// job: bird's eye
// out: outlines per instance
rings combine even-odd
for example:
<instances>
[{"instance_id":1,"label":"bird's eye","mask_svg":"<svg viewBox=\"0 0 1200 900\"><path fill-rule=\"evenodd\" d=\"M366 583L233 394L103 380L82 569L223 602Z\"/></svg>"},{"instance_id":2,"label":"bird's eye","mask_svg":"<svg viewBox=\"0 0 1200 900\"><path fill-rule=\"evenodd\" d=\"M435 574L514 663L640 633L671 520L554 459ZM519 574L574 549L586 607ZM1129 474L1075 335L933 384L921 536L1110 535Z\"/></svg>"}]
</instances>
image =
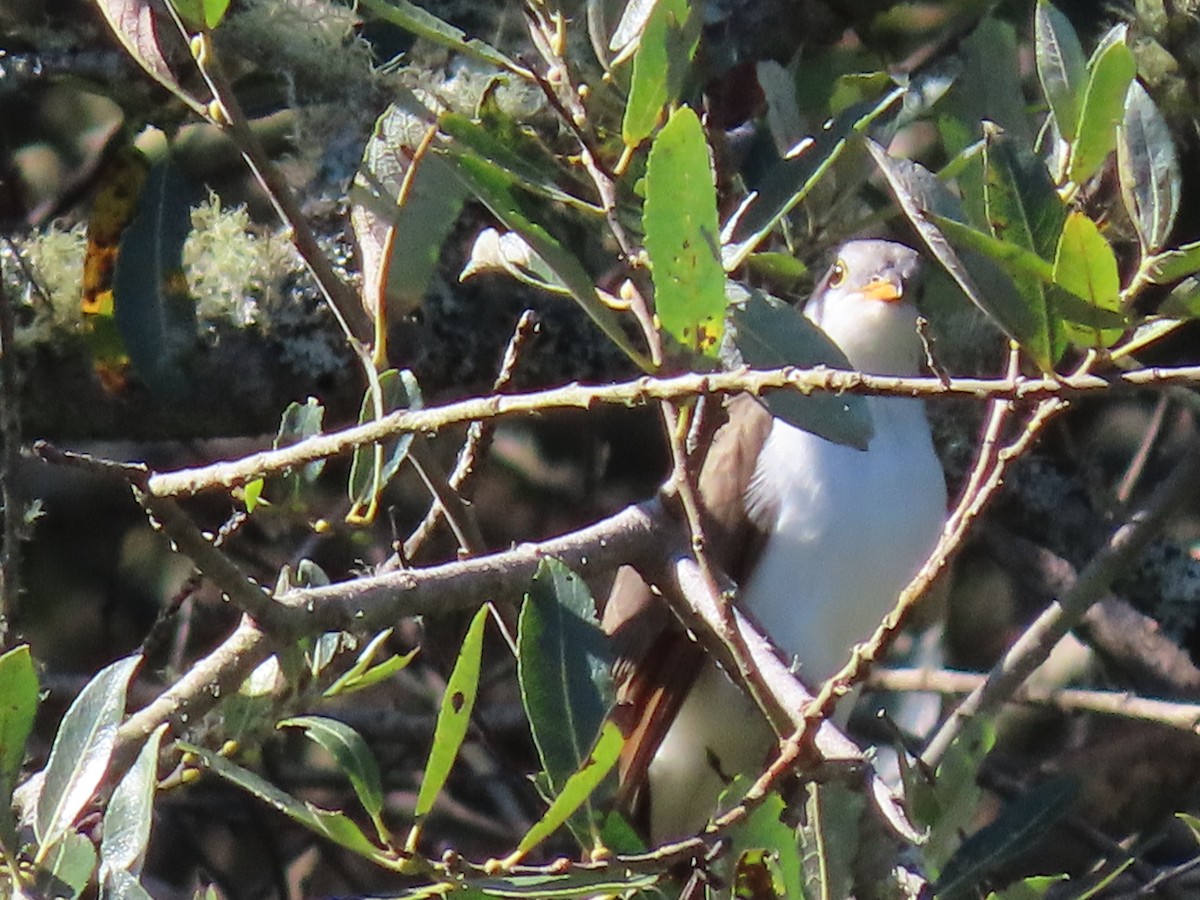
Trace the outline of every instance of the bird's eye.
<instances>
[{"instance_id":1,"label":"bird's eye","mask_svg":"<svg viewBox=\"0 0 1200 900\"><path fill-rule=\"evenodd\" d=\"M846 265L842 260L838 260L834 265L830 273L829 280L829 286L836 287L844 281L847 273Z\"/></svg>"}]
</instances>

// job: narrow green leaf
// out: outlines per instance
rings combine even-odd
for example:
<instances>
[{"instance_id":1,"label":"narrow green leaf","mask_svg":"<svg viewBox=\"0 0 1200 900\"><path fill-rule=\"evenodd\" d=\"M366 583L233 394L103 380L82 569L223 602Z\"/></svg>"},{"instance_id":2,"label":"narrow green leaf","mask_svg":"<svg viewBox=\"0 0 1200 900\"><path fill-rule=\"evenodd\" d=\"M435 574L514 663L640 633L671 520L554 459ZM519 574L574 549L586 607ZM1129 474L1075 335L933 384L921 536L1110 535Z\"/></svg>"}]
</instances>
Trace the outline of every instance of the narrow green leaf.
<instances>
[{"instance_id":1,"label":"narrow green leaf","mask_svg":"<svg viewBox=\"0 0 1200 900\"><path fill-rule=\"evenodd\" d=\"M523 78L531 78L528 70L512 61L509 57L480 39L467 37L464 32L407 0L361 0L358 8L429 41L448 48L463 55L506 70Z\"/></svg>"},{"instance_id":2,"label":"narrow green leaf","mask_svg":"<svg viewBox=\"0 0 1200 900\"><path fill-rule=\"evenodd\" d=\"M1168 316L1176 320L1188 320L1200 317L1200 278L1192 276L1185 279L1175 286L1159 308L1159 313L1164 316Z\"/></svg>"},{"instance_id":3,"label":"narrow green leaf","mask_svg":"<svg viewBox=\"0 0 1200 900\"><path fill-rule=\"evenodd\" d=\"M646 372L654 370L650 360L632 344L612 310L600 300L593 281L576 257L540 224L530 196L519 188L511 175L490 162L468 155L459 155L457 172L471 190L506 227L518 233L553 271L584 310L609 338Z\"/></svg>"},{"instance_id":4,"label":"narrow green leaf","mask_svg":"<svg viewBox=\"0 0 1200 900\"><path fill-rule=\"evenodd\" d=\"M725 305L724 274L720 259L715 190L708 145L698 117L689 107L677 109L655 139L647 162L643 219L645 241L655 288L655 307L662 329L688 350L716 359L723 333Z\"/></svg>"},{"instance_id":5,"label":"narrow green leaf","mask_svg":"<svg viewBox=\"0 0 1200 900\"><path fill-rule=\"evenodd\" d=\"M1168 284L1200 272L1200 240L1157 254L1146 261L1147 269L1154 284Z\"/></svg>"},{"instance_id":6,"label":"narrow green leaf","mask_svg":"<svg viewBox=\"0 0 1200 900\"><path fill-rule=\"evenodd\" d=\"M901 765L909 814L914 824L928 828L928 837L922 848L922 857L932 876L936 877L950 858L975 815L983 791L975 781L979 766L995 741L995 731L991 723L980 719L974 719L966 724L939 765L930 783L923 772Z\"/></svg>"},{"instance_id":7,"label":"narrow green leaf","mask_svg":"<svg viewBox=\"0 0 1200 900\"><path fill-rule=\"evenodd\" d=\"M1042 258L1028 249L1011 242L994 237L946 216L928 213L927 217L959 251L973 251L984 255L998 263L1011 274L1025 276L1049 284L1053 283L1053 263Z\"/></svg>"},{"instance_id":8,"label":"narrow green leaf","mask_svg":"<svg viewBox=\"0 0 1200 900\"><path fill-rule=\"evenodd\" d=\"M509 900L573 900L577 898L606 897L638 897L643 892L652 892L655 886L666 878L663 873L626 871L621 872L577 870L567 875L528 875L491 878L472 878L470 882L472 890L485 897L509 898ZM452 897L467 899L467 892L455 892Z\"/></svg>"},{"instance_id":9,"label":"narrow green leaf","mask_svg":"<svg viewBox=\"0 0 1200 900\"><path fill-rule=\"evenodd\" d=\"M981 137L980 123L984 121L994 122L1025 145L1032 140L1029 116L1026 111L1020 68L1021 57L1015 28L1011 24L986 15L962 43L958 54L962 62L963 70L952 89L939 106L939 111L950 115L965 128L961 137L950 152L958 152Z\"/></svg>"},{"instance_id":10,"label":"narrow green leaf","mask_svg":"<svg viewBox=\"0 0 1200 900\"><path fill-rule=\"evenodd\" d=\"M977 253L958 254L927 213L933 213L965 224L966 218L959 200L927 169L911 161L893 158L876 142L868 140L867 146L888 183L901 209L931 252L970 301L980 308L1001 329L1020 344L1040 368L1049 371L1053 362L1044 322L1016 290L1011 279L991 260Z\"/></svg>"},{"instance_id":11,"label":"narrow green leaf","mask_svg":"<svg viewBox=\"0 0 1200 900\"><path fill-rule=\"evenodd\" d=\"M448 682L437 720L431 748L418 795L414 816L419 819L428 813L442 789L454 763L467 732L471 713L477 696L481 663L484 629L488 616L488 610L486 606L480 608L473 618L463 642L454 668Z\"/></svg>"},{"instance_id":12,"label":"narrow green leaf","mask_svg":"<svg viewBox=\"0 0 1200 900\"><path fill-rule=\"evenodd\" d=\"M840 369L852 368L842 351L812 323L789 306L756 290L748 290L731 282L728 287L730 294L730 326L733 350L724 361L727 367L779 368L785 366L808 368L823 365ZM864 397L818 392L806 395L791 389L768 392L762 399L772 414L792 425L837 443L865 450L873 434L869 409Z\"/></svg>"},{"instance_id":13,"label":"narrow green leaf","mask_svg":"<svg viewBox=\"0 0 1200 900\"><path fill-rule=\"evenodd\" d=\"M366 510L373 510L381 492L396 474L407 455L415 436L409 432L379 445L357 446L353 455L347 490L352 504L348 518L363 516ZM389 369L378 376L383 416L397 409L419 409L423 407L423 397L415 377L410 370ZM369 389L361 402L359 424L375 421L377 417L374 400Z\"/></svg>"},{"instance_id":14,"label":"narrow green leaf","mask_svg":"<svg viewBox=\"0 0 1200 900\"><path fill-rule=\"evenodd\" d=\"M627 147L635 147L648 137L659 122L664 107L677 101L680 96L699 42L701 15L692 11L690 0L657 0L646 21L635 53L629 96L622 121L622 138Z\"/></svg>"},{"instance_id":15,"label":"narrow green leaf","mask_svg":"<svg viewBox=\"0 0 1200 900\"><path fill-rule=\"evenodd\" d=\"M404 668L415 658L420 648L416 647L407 654L391 656L382 663L376 664L375 660L394 630L390 627L375 635L361 652L353 665L337 679L323 692L323 696L328 698L342 694L352 693L382 681Z\"/></svg>"},{"instance_id":16,"label":"narrow green leaf","mask_svg":"<svg viewBox=\"0 0 1200 900\"><path fill-rule=\"evenodd\" d=\"M874 103L857 104L842 112L812 137L804 140L786 157L771 168L759 186L722 227L722 260L727 273L737 269L788 212L808 195L841 154L850 135L864 132L878 119L894 107L904 94L903 89L896 88Z\"/></svg>"},{"instance_id":17,"label":"narrow green leaf","mask_svg":"<svg viewBox=\"0 0 1200 900\"><path fill-rule=\"evenodd\" d=\"M1063 138L1071 142L1075 136L1087 78L1085 57L1077 35L1069 20L1047 0L1038 0L1035 16L1035 57L1039 80Z\"/></svg>"},{"instance_id":18,"label":"narrow green leaf","mask_svg":"<svg viewBox=\"0 0 1200 900\"><path fill-rule=\"evenodd\" d=\"M177 11L183 21L191 28L197 30L210 30L217 27L223 19L229 5L230 0L171 0L171 4Z\"/></svg>"},{"instance_id":19,"label":"narrow green leaf","mask_svg":"<svg viewBox=\"0 0 1200 900\"><path fill-rule=\"evenodd\" d=\"M594 747L581 766L565 783L545 814L523 837L513 855L519 859L543 842L568 820L585 802L591 794L603 781L619 760L624 741L619 728L612 721L605 721Z\"/></svg>"},{"instance_id":20,"label":"narrow green leaf","mask_svg":"<svg viewBox=\"0 0 1200 900\"><path fill-rule=\"evenodd\" d=\"M1071 212L1065 224L1055 260L1054 279L1057 285L1098 310L1121 313L1119 272L1114 252L1093 221L1082 212ZM1109 347L1121 337L1123 329L1106 329L1082 327L1068 323L1067 330L1071 339L1082 346L1095 347Z\"/></svg>"},{"instance_id":21,"label":"narrow green leaf","mask_svg":"<svg viewBox=\"0 0 1200 900\"><path fill-rule=\"evenodd\" d=\"M4 653L0 658L0 800L6 811L24 758L26 743L32 728L38 705L39 684L27 644L22 644Z\"/></svg>"},{"instance_id":22,"label":"narrow green leaf","mask_svg":"<svg viewBox=\"0 0 1200 900\"><path fill-rule=\"evenodd\" d=\"M34 816L34 830L39 846L45 850L57 843L88 804L106 772L124 711L127 686L141 660L140 654L113 662L91 679L72 703L65 714L53 742Z\"/></svg>"},{"instance_id":23,"label":"narrow green leaf","mask_svg":"<svg viewBox=\"0 0 1200 900\"><path fill-rule=\"evenodd\" d=\"M1130 84L1125 100L1124 116L1117 131L1117 151L1118 171L1123 201L1137 232L1144 254L1154 253L1164 245L1172 230L1180 201L1182 178L1172 136L1165 120L1148 93L1138 80L1134 79Z\"/></svg>"},{"instance_id":24,"label":"narrow green leaf","mask_svg":"<svg viewBox=\"0 0 1200 900\"><path fill-rule=\"evenodd\" d=\"M593 598L584 580L557 559L542 559L521 610L518 628L518 675L523 703L538 753L553 792L560 792L569 777L581 768L615 699L611 673L612 658L605 635L601 631Z\"/></svg>"},{"instance_id":25,"label":"narrow green leaf","mask_svg":"<svg viewBox=\"0 0 1200 900\"><path fill-rule=\"evenodd\" d=\"M103 881L103 889L101 895L105 900L154 900L148 892L140 883L138 878L125 871L115 870L106 875Z\"/></svg>"},{"instance_id":26,"label":"narrow green leaf","mask_svg":"<svg viewBox=\"0 0 1200 900\"><path fill-rule=\"evenodd\" d=\"M196 341L195 307L184 279L182 253L191 225L191 201L198 187L176 166L165 160L151 167L133 220L122 236L113 281L116 326L136 372L155 396L175 401L188 393L187 366Z\"/></svg>"},{"instance_id":27,"label":"narrow green leaf","mask_svg":"<svg viewBox=\"0 0 1200 900\"><path fill-rule=\"evenodd\" d=\"M157 786L158 754L162 738L167 728L165 724L159 726L146 741L132 766L114 790L104 815L100 851L101 879L107 879L112 873L121 872L135 877L140 873L150 835L154 797Z\"/></svg>"},{"instance_id":28,"label":"narrow green leaf","mask_svg":"<svg viewBox=\"0 0 1200 900\"><path fill-rule=\"evenodd\" d=\"M1132 52L1125 42L1125 32L1122 24L1119 35L1100 49L1089 66L1089 76L1074 139L1070 141L1071 146L1068 173L1070 180L1078 184L1084 182L1098 171L1108 156L1116 147L1118 126L1122 121L1127 91L1136 74L1137 66Z\"/></svg>"},{"instance_id":29,"label":"narrow green leaf","mask_svg":"<svg viewBox=\"0 0 1200 900\"><path fill-rule=\"evenodd\" d=\"M251 794L310 831L362 856L386 864L390 862L386 853L375 846L353 821L342 813L326 811L292 797L258 775L209 750L179 741L180 748L197 756L205 766L217 775Z\"/></svg>"},{"instance_id":30,"label":"narrow green leaf","mask_svg":"<svg viewBox=\"0 0 1200 900\"><path fill-rule=\"evenodd\" d=\"M296 727L302 728L307 736L330 753L341 770L349 779L362 806L373 819L378 817L383 807L383 790L378 764L362 737L352 728L344 723L330 718L317 716L299 716L285 719L277 723L276 728Z\"/></svg>"},{"instance_id":31,"label":"narrow green leaf","mask_svg":"<svg viewBox=\"0 0 1200 900\"><path fill-rule=\"evenodd\" d=\"M1069 881L1068 875L1063 874L1046 876L1042 875L1029 877L1008 886L1002 890L989 893L987 900L1040 900L1052 886Z\"/></svg>"}]
</instances>

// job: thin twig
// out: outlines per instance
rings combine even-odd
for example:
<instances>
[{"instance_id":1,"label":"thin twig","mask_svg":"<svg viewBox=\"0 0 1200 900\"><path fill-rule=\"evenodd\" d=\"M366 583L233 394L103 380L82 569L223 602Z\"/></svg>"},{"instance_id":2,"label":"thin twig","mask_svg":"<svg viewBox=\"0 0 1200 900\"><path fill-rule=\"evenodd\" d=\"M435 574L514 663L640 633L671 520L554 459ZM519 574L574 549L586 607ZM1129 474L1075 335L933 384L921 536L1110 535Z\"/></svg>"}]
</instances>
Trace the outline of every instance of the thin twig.
<instances>
[{"instance_id":1,"label":"thin twig","mask_svg":"<svg viewBox=\"0 0 1200 900\"><path fill-rule=\"evenodd\" d=\"M1115 492L1115 498L1118 504L1123 505L1127 504L1150 456L1151 451L1160 433L1170 401L1169 394L1162 394L1158 398L1152 415L1142 439L1123 476Z\"/></svg>"},{"instance_id":2,"label":"thin twig","mask_svg":"<svg viewBox=\"0 0 1200 900\"><path fill-rule=\"evenodd\" d=\"M1128 692L1076 689L1053 689L1022 683L1009 699L1013 703L1054 707L1063 711L1084 711L1147 721L1195 733L1200 733L1200 705L1142 697ZM986 679L985 674L947 670L885 668L874 670L865 682L868 689L903 692L929 692L943 694L968 694L982 686Z\"/></svg>"},{"instance_id":3,"label":"thin twig","mask_svg":"<svg viewBox=\"0 0 1200 900\"><path fill-rule=\"evenodd\" d=\"M476 472L492 441L495 427L483 422L473 422L469 428L466 439L457 457L455 466L447 480L450 488L465 500L469 500L472 477ZM493 384L493 394L503 393L511 382L521 350L538 328L538 318L532 310L526 310L519 319L505 351L497 377ZM384 565L380 570L387 571L396 567L400 558L411 560L415 557L442 517L444 506L436 501L431 504L424 518L403 545L402 552Z\"/></svg>"},{"instance_id":4,"label":"thin twig","mask_svg":"<svg viewBox=\"0 0 1200 900\"><path fill-rule=\"evenodd\" d=\"M1123 389L1141 389L1200 384L1200 366L1141 369L1133 372L1008 379L955 379L947 386L935 378L880 376L840 370L785 367L780 369L688 374L664 378L645 377L632 381L590 386L576 384L534 392L478 397L420 410L397 410L382 419L312 438L283 449L252 454L241 459L151 476L148 489L156 496L178 496L242 485L256 478L347 452L360 446L414 432L433 432L451 425L506 416L537 414L556 409L588 409L599 404L634 406L665 399L676 399L705 394L761 393L771 389L792 388L805 393L819 392L916 397L968 396L978 399L1001 397L1017 400L1056 397L1065 399Z\"/></svg>"},{"instance_id":5,"label":"thin twig","mask_svg":"<svg viewBox=\"0 0 1200 900\"><path fill-rule=\"evenodd\" d=\"M965 723L974 717L991 714L1002 705L1046 658L1057 643L1080 619L1093 602L1104 596L1114 579L1127 570L1140 550L1160 531L1177 505L1194 494L1200 481L1200 441L1193 441L1184 451L1176 468L1155 490L1144 507L1119 528L1080 574L1074 586L1035 620L989 673L984 683L961 703L932 738L921 758L932 769L939 762Z\"/></svg>"}]
</instances>

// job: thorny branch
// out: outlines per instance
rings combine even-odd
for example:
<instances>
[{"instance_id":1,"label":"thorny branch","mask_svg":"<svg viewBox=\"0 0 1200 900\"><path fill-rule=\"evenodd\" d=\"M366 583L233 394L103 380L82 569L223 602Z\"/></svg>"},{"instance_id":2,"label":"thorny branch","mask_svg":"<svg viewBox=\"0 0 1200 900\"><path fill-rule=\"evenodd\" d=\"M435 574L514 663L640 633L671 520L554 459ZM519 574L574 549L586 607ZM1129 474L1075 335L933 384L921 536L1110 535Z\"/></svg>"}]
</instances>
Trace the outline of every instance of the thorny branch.
<instances>
[{"instance_id":1,"label":"thorny branch","mask_svg":"<svg viewBox=\"0 0 1200 900\"><path fill-rule=\"evenodd\" d=\"M312 438L280 450L259 452L236 460L151 476L147 490L155 496L183 496L242 485L256 478L294 468L406 433L432 433L451 425L506 416L538 414L557 409L589 409L599 404L637 406L660 400L676 400L704 394L760 393L772 389L932 398L941 397L1001 398L1015 400L1069 399L1114 391L1200 384L1200 366L1146 368L1117 373L987 379L955 378L945 385L939 378L879 376L826 368L806 369L786 367L780 369L688 374L663 378L644 377L631 381L588 386L576 384L546 390L472 398L422 410L399 410L375 421Z\"/></svg>"}]
</instances>

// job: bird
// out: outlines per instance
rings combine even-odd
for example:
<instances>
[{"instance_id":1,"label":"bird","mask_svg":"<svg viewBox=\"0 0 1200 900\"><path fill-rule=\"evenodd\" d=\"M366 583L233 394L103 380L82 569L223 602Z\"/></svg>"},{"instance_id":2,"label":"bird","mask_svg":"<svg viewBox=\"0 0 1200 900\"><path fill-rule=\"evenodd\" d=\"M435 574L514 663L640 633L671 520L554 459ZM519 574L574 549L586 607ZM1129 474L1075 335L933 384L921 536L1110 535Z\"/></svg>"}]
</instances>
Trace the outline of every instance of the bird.
<instances>
[{"instance_id":1,"label":"bird","mask_svg":"<svg viewBox=\"0 0 1200 900\"><path fill-rule=\"evenodd\" d=\"M758 398L737 394L727 404L728 419L716 433L696 481L710 560L737 584L735 601L796 667L801 680L812 687L836 672L849 657L852 645L868 638L936 544L946 516L947 490L921 399L873 395L866 400L874 430L865 449L838 444L774 418ZM603 625L618 641L618 702L632 706L635 721L622 763L623 794L655 844L697 832L713 813L720 793L736 773L755 775L763 768L775 743L771 729L757 707L674 621L638 573L627 567L618 571L604 611ZM914 301L922 263L916 250L891 240L862 239L846 242L802 309L803 315L836 343L854 369L876 375L910 376L919 373L924 351Z\"/></svg>"}]
</instances>

